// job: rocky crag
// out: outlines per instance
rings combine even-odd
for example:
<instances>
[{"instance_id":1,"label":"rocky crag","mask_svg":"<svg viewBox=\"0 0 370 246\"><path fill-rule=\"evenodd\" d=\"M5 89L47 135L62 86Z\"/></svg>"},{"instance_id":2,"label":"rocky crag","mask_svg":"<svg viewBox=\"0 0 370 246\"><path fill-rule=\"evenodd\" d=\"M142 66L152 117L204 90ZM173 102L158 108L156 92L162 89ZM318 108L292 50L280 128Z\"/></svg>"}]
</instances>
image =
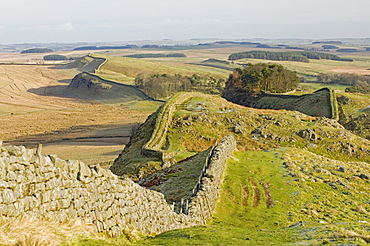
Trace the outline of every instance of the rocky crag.
<instances>
[{"instance_id":1,"label":"rocky crag","mask_svg":"<svg viewBox=\"0 0 370 246\"><path fill-rule=\"evenodd\" d=\"M137 100L154 100L151 98L142 91L135 86L122 84L115 82L103 79L96 75L84 72L75 76L70 83L67 88L67 93L73 96L85 99L92 100L96 100L105 103L120 103L132 101Z\"/></svg>"},{"instance_id":2,"label":"rocky crag","mask_svg":"<svg viewBox=\"0 0 370 246\"><path fill-rule=\"evenodd\" d=\"M262 92L254 96L252 92L242 89L226 88L223 97L230 101L244 106L262 109L275 109L277 110L282 109L301 112L308 115L318 117L324 117L333 119L337 119L336 100L335 96L331 90L327 88L320 89L311 94L307 94L299 96L293 95L271 94Z\"/></svg>"}]
</instances>

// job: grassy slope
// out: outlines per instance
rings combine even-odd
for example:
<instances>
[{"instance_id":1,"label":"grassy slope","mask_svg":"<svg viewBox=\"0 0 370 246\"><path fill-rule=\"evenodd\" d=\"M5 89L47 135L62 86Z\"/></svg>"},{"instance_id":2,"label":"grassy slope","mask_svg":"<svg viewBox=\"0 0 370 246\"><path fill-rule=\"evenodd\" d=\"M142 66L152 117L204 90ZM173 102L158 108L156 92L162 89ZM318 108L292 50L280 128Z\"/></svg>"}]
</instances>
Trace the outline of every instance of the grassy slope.
<instances>
[{"instance_id":1,"label":"grassy slope","mask_svg":"<svg viewBox=\"0 0 370 246\"><path fill-rule=\"evenodd\" d=\"M359 176L370 171L368 163L343 162L339 160L357 160L338 151L330 152L326 148L339 141L349 141L369 149L369 142L353 136L349 139L332 135L343 131L321 123L302 120L298 119L296 113L287 111L253 110L237 106L216 97L194 97L179 107L169 137L168 148L178 154L201 151L214 143L238 124L244 126L244 134L236 134L239 151L235 153L235 159L229 161L221 196L213 221L207 226L166 232L154 238L139 241L134 245L264 245L273 243L280 245L304 243L312 245L355 242L360 245L365 245L365 241L369 241L366 230L370 228L366 224L370 219L370 207L366 201L369 190L366 176ZM308 128L315 129L321 128L327 135L318 143L319 147L306 149L309 142L296 136L293 132ZM294 138L294 141L282 142L260 138L256 140L250 140L252 130L266 124L270 132ZM172 167L179 171L164 179L170 180L174 177L190 176L188 172ZM193 111L200 105L205 108L206 112ZM269 193L264 189L263 184L268 185ZM165 184L158 189L168 189ZM275 149L280 146L287 146L284 148ZM265 197L270 193L272 198Z\"/></svg>"},{"instance_id":2,"label":"grassy slope","mask_svg":"<svg viewBox=\"0 0 370 246\"><path fill-rule=\"evenodd\" d=\"M197 74L205 76L210 75L214 76L218 78L226 78L230 71L223 71L225 70L209 67L198 66L187 64L185 59L182 64L181 62L181 58L173 58L172 60L176 62L159 62L150 61L145 59L130 58L124 57L117 57L101 55L94 55L97 57L107 58L107 61L100 69L97 74L103 78L117 82L129 84L133 84L135 77L141 74L164 74L164 73L173 75L177 73L190 76L196 73ZM177 62L181 64L174 64Z\"/></svg>"},{"instance_id":3,"label":"grassy slope","mask_svg":"<svg viewBox=\"0 0 370 246\"><path fill-rule=\"evenodd\" d=\"M335 61L329 60L318 60L310 59L309 63L289 61L277 61L254 59L243 59L235 61L238 63L249 63L247 62L256 63L262 62L266 63L270 63L269 62L281 64L291 70L296 71L299 75L303 75L310 76L317 75L320 73L328 73L332 72L341 73L349 73L366 74L370 74L370 70L366 70L370 67L366 59L361 58L353 57L354 61L352 62Z\"/></svg>"},{"instance_id":4,"label":"grassy slope","mask_svg":"<svg viewBox=\"0 0 370 246\"><path fill-rule=\"evenodd\" d=\"M370 207L367 201L367 195L360 192L368 192L367 182L360 179L345 180L346 177L357 172L368 172L369 166L352 163L337 162L295 149L281 149L264 152L238 152L234 154L237 159L229 162L220 200L212 223L205 227L193 228L168 232L151 239L147 239L138 243L138 245L265 245L269 244L284 245L303 245L340 244L347 245L352 242L358 245L365 245L370 239L367 233ZM267 208L264 189L260 182L269 185L273 203L273 207ZM345 174L333 169L338 167L353 168ZM351 190L340 184L341 182L356 188ZM284 161L288 161L289 165L284 165ZM259 193L260 200L256 199ZM320 170L315 166L321 166Z\"/></svg>"}]
</instances>

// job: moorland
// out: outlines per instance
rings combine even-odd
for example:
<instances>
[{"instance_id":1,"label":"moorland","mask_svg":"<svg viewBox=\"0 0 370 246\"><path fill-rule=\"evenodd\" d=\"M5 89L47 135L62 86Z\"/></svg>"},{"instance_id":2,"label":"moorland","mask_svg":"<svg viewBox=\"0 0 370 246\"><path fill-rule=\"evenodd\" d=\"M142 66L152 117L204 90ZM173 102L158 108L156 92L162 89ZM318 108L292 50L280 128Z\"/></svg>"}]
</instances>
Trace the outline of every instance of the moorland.
<instances>
[{"instance_id":1,"label":"moorland","mask_svg":"<svg viewBox=\"0 0 370 246\"><path fill-rule=\"evenodd\" d=\"M274 40L266 43L221 41L184 45L140 44L122 49L103 44L80 49L80 45L68 45L68 50L59 47L50 53L21 53L22 46L15 52L0 53L0 115L0 135L5 144L22 145L32 149L41 143L43 154L55 154L64 159L77 159L89 164L100 164L122 175L128 175L143 186L163 193L170 203L184 195L193 184L187 178L200 173L195 156L201 155L228 133L237 139L237 148L232 159L228 161L220 198L212 219L207 226L171 231L149 238L111 238L91 233L77 236L62 232L64 245L264 245L272 243L280 245L319 245L323 244L364 245L369 242L370 205L368 201L370 152L370 96L367 90L370 86L367 79L370 75L370 54L368 40L343 40L328 48L329 42L307 42L291 40ZM248 107L232 103L222 98L226 83L235 69L261 63L278 64L294 72L300 81L295 90L289 90L288 94L297 96L312 93L325 87L335 92L337 117L318 117L305 112ZM164 149L173 153L175 161L171 169L163 168L161 161L141 155L141 149L153 130L150 119L157 116L155 111L180 90L202 92L179 105L171 118ZM64 55L72 60L43 60L45 54ZM297 48L300 52L299 59L277 57L285 52L298 57ZM265 56L233 56L246 52L256 52ZM321 107L335 107L329 103L319 102ZM336 58L315 57L317 53ZM117 158L121 151L126 159ZM312 56L302 56L310 51ZM345 52L355 48L357 52Z\"/></svg>"}]
</instances>

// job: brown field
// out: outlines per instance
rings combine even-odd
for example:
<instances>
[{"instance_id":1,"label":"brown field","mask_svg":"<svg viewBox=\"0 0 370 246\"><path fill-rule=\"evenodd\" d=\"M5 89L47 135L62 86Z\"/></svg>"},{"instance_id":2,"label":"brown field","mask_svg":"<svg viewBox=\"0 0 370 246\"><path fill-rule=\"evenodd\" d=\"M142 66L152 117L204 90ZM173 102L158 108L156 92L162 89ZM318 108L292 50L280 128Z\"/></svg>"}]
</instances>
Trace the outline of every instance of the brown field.
<instances>
[{"instance_id":1,"label":"brown field","mask_svg":"<svg viewBox=\"0 0 370 246\"><path fill-rule=\"evenodd\" d=\"M49 66L31 65L0 65L0 139L7 143L26 146L35 149L38 143L43 143L43 154L56 154L62 158L69 159L80 159L87 163L108 162L114 160L127 142L133 125L143 121L150 112L144 112L127 109L121 106L110 106L65 96L65 89L73 75L73 71L66 71Z\"/></svg>"},{"instance_id":2,"label":"brown field","mask_svg":"<svg viewBox=\"0 0 370 246\"><path fill-rule=\"evenodd\" d=\"M10 53L0 53L0 63L10 63L29 64L33 64L31 65L40 64L56 64L66 62L64 61L44 61L43 58L45 55L52 54L60 54L69 57L69 56L78 57L87 55L90 51L64 51L64 52L42 53L32 53L22 54L14 52Z\"/></svg>"}]
</instances>

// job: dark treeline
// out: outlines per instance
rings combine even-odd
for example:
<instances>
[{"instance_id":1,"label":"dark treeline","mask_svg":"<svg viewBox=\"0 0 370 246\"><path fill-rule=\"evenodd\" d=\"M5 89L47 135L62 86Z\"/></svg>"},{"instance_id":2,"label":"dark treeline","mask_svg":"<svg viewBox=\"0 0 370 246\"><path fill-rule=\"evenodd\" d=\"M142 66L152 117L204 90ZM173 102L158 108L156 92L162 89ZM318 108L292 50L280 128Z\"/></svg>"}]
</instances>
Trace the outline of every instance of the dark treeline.
<instances>
[{"instance_id":1,"label":"dark treeline","mask_svg":"<svg viewBox=\"0 0 370 246\"><path fill-rule=\"evenodd\" d=\"M137 46L135 45L127 45L123 46L86 46L74 48L73 50L98 50L115 49L128 49L137 48Z\"/></svg>"},{"instance_id":2,"label":"dark treeline","mask_svg":"<svg viewBox=\"0 0 370 246\"><path fill-rule=\"evenodd\" d=\"M46 55L42 58L45 60L50 60L54 61L63 60L68 60L69 58L63 55L56 54L52 54L50 55Z\"/></svg>"},{"instance_id":3,"label":"dark treeline","mask_svg":"<svg viewBox=\"0 0 370 246\"><path fill-rule=\"evenodd\" d=\"M246 52L234 53L229 56L229 60L236 60L245 58L273 60L288 61L309 62L309 59L324 59L342 61L353 61L352 59L340 58L339 56L327 53L316 52L310 51L304 51L282 52L259 51L258 51L248 51Z\"/></svg>"},{"instance_id":4,"label":"dark treeline","mask_svg":"<svg viewBox=\"0 0 370 246\"><path fill-rule=\"evenodd\" d=\"M30 53L48 53L53 52L53 50L48 48L31 48L33 49L29 49L21 51L21 54Z\"/></svg>"},{"instance_id":5,"label":"dark treeline","mask_svg":"<svg viewBox=\"0 0 370 246\"><path fill-rule=\"evenodd\" d=\"M157 99L162 98L168 97L178 92L185 91L199 91L204 93L213 94L220 94L222 93L225 82L223 79L218 79L211 77L203 77L196 74L190 76L183 76L180 74L171 75L165 74L154 74L147 76L139 75L135 80L135 84L138 88L142 89L145 93L152 97Z\"/></svg>"},{"instance_id":6,"label":"dark treeline","mask_svg":"<svg viewBox=\"0 0 370 246\"><path fill-rule=\"evenodd\" d=\"M305 51L304 51L299 53L303 54L302 55L310 59L324 59L329 60L344 61L348 61L352 62L353 61L352 59L344 58L339 57L339 56L328 53L317 52Z\"/></svg>"},{"instance_id":7,"label":"dark treeline","mask_svg":"<svg viewBox=\"0 0 370 246\"><path fill-rule=\"evenodd\" d=\"M141 46L141 48L146 49L172 49L177 47L181 47L183 45L145 45Z\"/></svg>"},{"instance_id":8,"label":"dark treeline","mask_svg":"<svg viewBox=\"0 0 370 246\"><path fill-rule=\"evenodd\" d=\"M244 42L228 41L218 41L214 42L214 44L218 44L223 45L231 44L246 45L260 45L260 43L253 42L249 42L243 41Z\"/></svg>"},{"instance_id":9,"label":"dark treeline","mask_svg":"<svg viewBox=\"0 0 370 246\"><path fill-rule=\"evenodd\" d=\"M346 73L348 74L326 74L322 73L317 76L317 82L327 84L337 84L351 86L346 88L346 92L353 92L359 93L370 94L370 76L366 76L354 74Z\"/></svg>"},{"instance_id":10,"label":"dark treeline","mask_svg":"<svg viewBox=\"0 0 370 246\"><path fill-rule=\"evenodd\" d=\"M146 54L139 54L127 55L123 57L140 58L154 58L171 57L186 57L186 55L182 53L165 54L159 53L150 53Z\"/></svg>"},{"instance_id":11,"label":"dark treeline","mask_svg":"<svg viewBox=\"0 0 370 246\"><path fill-rule=\"evenodd\" d=\"M340 52L358 52L358 50L357 49L349 48L341 48L343 49L338 49L335 51Z\"/></svg>"},{"instance_id":12,"label":"dark treeline","mask_svg":"<svg viewBox=\"0 0 370 246\"><path fill-rule=\"evenodd\" d=\"M268 92L281 93L289 91L296 89L299 82L299 79L296 73L290 70L286 69L281 65L277 64L271 64L260 63L256 64L249 64L244 68L239 68L235 69L233 73L229 77L226 83L226 88L242 89L246 89L250 91L258 92L262 90Z\"/></svg>"},{"instance_id":13,"label":"dark treeline","mask_svg":"<svg viewBox=\"0 0 370 246\"><path fill-rule=\"evenodd\" d=\"M304 62L308 62L310 61L306 57L299 53L295 52L279 52L259 51L247 51L249 52L245 52L235 53L231 54L228 59L231 60L236 60L246 58L256 59L277 60L286 60Z\"/></svg>"},{"instance_id":14,"label":"dark treeline","mask_svg":"<svg viewBox=\"0 0 370 246\"><path fill-rule=\"evenodd\" d=\"M325 49L338 49L338 47L334 45L322 45L322 48Z\"/></svg>"},{"instance_id":15,"label":"dark treeline","mask_svg":"<svg viewBox=\"0 0 370 246\"><path fill-rule=\"evenodd\" d=\"M314 41L316 42L312 42L312 44L329 44L336 45L340 45L343 43L340 41Z\"/></svg>"},{"instance_id":16,"label":"dark treeline","mask_svg":"<svg viewBox=\"0 0 370 246\"><path fill-rule=\"evenodd\" d=\"M265 48L278 49L282 49L282 47L278 46L272 46L265 44L260 44L255 47L257 48Z\"/></svg>"},{"instance_id":17,"label":"dark treeline","mask_svg":"<svg viewBox=\"0 0 370 246\"><path fill-rule=\"evenodd\" d=\"M284 48L288 49L301 50L306 50L306 48L293 46L287 46Z\"/></svg>"}]
</instances>

